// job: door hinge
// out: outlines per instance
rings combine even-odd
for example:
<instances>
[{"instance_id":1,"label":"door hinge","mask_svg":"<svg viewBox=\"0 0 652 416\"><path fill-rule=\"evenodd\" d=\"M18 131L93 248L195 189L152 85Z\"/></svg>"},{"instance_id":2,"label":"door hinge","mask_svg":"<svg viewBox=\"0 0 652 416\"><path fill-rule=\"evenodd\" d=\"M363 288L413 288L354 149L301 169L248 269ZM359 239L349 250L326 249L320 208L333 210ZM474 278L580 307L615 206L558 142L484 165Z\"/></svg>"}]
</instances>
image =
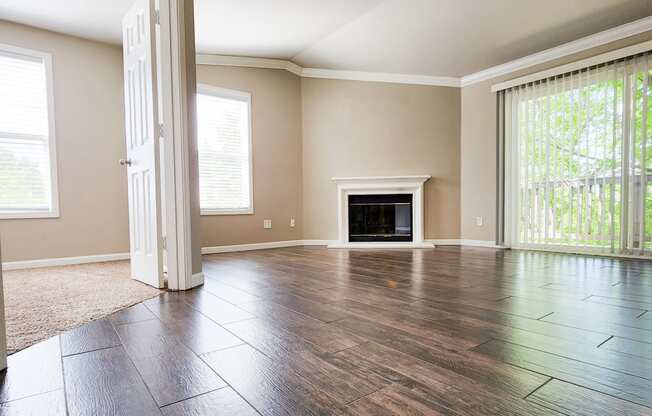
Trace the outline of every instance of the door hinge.
<instances>
[{"instance_id":1,"label":"door hinge","mask_svg":"<svg viewBox=\"0 0 652 416\"><path fill-rule=\"evenodd\" d=\"M157 25L160 25L160 12L157 8L155 11L155 20Z\"/></svg>"},{"instance_id":2,"label":"door hinge","mask_svg":"<svg viewBox=\"0 0 652 416\"><path fill-rule=\"evenodd\" d=\"M164 126L161 122L159 125L159 136L161 137L165 137L164 132Z\"/></svg>"},{"instance_id":3,"label":"door hinge","mask_svg":"<svg viewBox=\"0 0 652 416\"><path fill-rule=\"evenodd\" d=\"M167 249L167 239L166 237L162 237L162 247L163 249Z\"/></svg>"}]
</instances>

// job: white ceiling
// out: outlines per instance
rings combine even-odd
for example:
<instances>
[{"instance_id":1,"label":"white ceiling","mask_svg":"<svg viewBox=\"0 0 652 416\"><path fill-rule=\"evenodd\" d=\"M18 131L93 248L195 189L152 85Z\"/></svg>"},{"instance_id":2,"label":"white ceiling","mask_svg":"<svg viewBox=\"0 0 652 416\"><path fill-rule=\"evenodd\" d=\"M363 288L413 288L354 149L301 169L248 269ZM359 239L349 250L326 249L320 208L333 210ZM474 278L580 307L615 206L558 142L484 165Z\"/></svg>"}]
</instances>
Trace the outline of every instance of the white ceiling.
<instances>
[{"instance_id":1,"label":"white ceiling","mask_svg":"<svg viewBox=\"0 0 652 416\"><path fill-rule=\"evenodd\" d=\"M460 77L638 19L652 15L652 0L318 0L195 0L196 39L198 52L232 55L289 59L303 67L440 76ZM120 43L120 19L133 0L0 0L0 15L3 19L112 43Z\"/></svg>"}]
</instances>

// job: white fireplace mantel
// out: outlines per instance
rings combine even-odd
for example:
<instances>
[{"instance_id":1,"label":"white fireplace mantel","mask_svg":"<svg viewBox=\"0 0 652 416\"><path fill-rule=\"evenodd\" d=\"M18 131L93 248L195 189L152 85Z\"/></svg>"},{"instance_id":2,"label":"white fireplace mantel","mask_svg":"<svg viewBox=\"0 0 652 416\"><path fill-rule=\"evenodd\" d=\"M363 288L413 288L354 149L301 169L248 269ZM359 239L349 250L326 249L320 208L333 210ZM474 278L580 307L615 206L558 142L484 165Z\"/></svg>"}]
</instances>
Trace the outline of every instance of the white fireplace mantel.
<instances>
[{"instance_id":1,"label":"white fireplace mantel","mask_svg":"<svg viewBox=\"0 0 652 416\"><path fill-rule=\"evenodd\" d=\"M329 248L431 248L435 245L424 241L424 210L423 191L424 183L431 178L428 174L418 176L385 176L363 177L333 177L332 181L337 184L338 236L338 240L329 246ZM348 196L358 194L412 194L413 242L350 242L348 236Z\"/></svg>"}]
</instances>

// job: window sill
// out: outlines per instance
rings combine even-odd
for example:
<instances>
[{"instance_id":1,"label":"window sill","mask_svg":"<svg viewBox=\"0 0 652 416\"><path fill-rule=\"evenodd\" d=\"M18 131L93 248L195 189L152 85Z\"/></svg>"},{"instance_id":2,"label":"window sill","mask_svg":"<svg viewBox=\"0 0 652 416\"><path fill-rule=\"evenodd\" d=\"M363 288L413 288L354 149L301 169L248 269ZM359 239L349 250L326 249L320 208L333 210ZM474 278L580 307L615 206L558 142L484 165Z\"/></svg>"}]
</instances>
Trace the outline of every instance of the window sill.
<instances>
[{"instance_id":1,"label":"window sill","mask_svg":"<svg viewBox=\"0 0 652 416\"><path fill-rule=\"evenodd\" d=\"M0 220L11 219L28 219L51 218L59 218L60 216L58 211L50 211L48 212L0 212Z\"/></svg>"},{"instance_id":2,"label":"window sill","mask_svg":"<svg viewBox=\"0 0 652 416\"><path fill-rule=\"evenodd\" d=\"M200 215L203 216L226 215L253 215L254 212L253 209L245 209L241 210L200 210Z\"/></svg>"}]
</instances>

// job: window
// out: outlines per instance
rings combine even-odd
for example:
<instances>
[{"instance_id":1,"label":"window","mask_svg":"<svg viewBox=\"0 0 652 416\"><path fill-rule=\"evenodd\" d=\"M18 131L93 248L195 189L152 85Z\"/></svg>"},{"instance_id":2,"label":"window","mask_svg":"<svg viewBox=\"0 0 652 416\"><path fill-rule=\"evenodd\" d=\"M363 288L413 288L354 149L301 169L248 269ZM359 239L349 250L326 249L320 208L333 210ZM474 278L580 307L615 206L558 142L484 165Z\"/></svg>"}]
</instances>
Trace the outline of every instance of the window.
<instances>
[{"instance_id":1,"label":"window","mask_svg":"<svg viewBox=\"0 0 652 416\"><path fill-rule=\"evenodd\" d=\"M509 157L505 171L510 183L506 188L507 201L505 217L511 220L509 236L512 246L533 247L559 247L577 251L634 255L652 255L652 87L652 54L641 54L631 57L509 89L500 96L504 111L505 150Z\"/></svg>"},{"instance_id":2,"label":"window","mask_svg":"<svg viewBox=\"0 0 652 416\"><path fill-rule=\"evenodd\" d=\"M197 97L198 141L200 194L201 215L240 214L253 214L251 138L251 97L249 93L199 85Z\"/></svg>"},{"instance_id":3,"label":"window","mask_svg":"<svg viewBox=\"0 0 652 416\"><path fill-rule=\"evenodd\" d=\"M0 44L0 218L25 218L54 217L58 216L58 206L53 107L51 61L51 55Z\"/></svg>"}]
</instances>

